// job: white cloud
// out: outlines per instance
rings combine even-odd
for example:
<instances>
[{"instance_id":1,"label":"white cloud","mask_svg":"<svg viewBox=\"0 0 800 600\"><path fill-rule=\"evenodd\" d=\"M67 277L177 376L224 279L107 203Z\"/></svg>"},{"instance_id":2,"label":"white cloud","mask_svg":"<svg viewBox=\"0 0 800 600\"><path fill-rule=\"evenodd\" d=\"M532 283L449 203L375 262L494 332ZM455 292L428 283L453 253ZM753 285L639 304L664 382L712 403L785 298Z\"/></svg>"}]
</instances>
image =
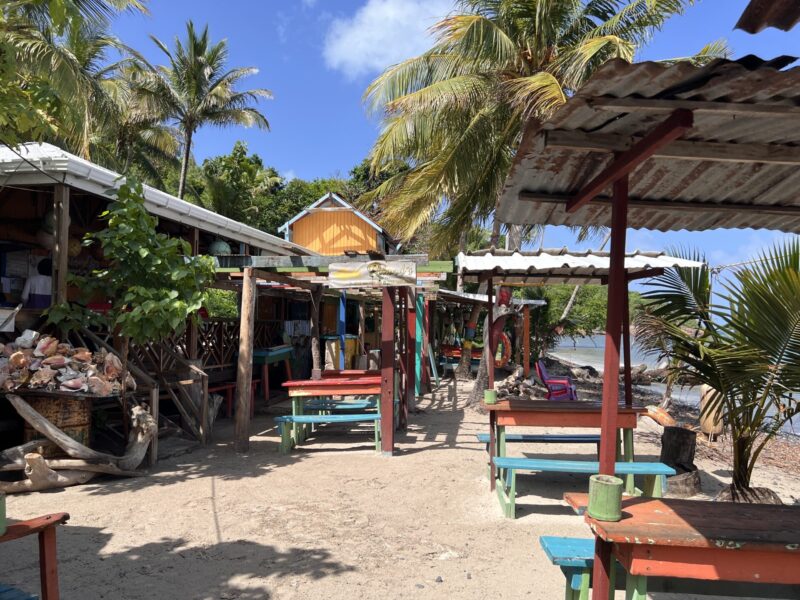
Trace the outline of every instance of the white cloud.
<instances>
[{"instance_id":1,"label":"white cloud","mask_svg":"<svg viewBox=\"0 0 800 600\"><path fill-rule=\"evenodd\" d=\"M368 0L351 17L333 19L327 32L323 53L327 66L343 72L350 80L362 75L377 73L389 66L428 50L433 41L428 29L452 10L453 0Z\"/></svg>"}]
</instances>

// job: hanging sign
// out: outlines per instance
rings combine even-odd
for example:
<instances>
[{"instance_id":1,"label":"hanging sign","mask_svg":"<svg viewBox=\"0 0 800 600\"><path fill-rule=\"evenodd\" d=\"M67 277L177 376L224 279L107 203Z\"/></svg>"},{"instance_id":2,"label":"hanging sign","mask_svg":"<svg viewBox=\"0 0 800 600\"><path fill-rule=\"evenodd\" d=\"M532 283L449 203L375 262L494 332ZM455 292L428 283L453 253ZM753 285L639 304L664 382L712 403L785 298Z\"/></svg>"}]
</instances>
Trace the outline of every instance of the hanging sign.
<instances>
[{"instance_id":1,"label":"hanging sign","mask_svg":"<svg viewBox=\"0 0 800 600\"><path fill-rule=\"evenodd\" d=\"M333 263L328 266L328 284L334 288L369 288L393 286L413 286L417 283L416 270L416 264L409 261L393 261L375 260L366 262Z\"/></svg>"}]
</instances>

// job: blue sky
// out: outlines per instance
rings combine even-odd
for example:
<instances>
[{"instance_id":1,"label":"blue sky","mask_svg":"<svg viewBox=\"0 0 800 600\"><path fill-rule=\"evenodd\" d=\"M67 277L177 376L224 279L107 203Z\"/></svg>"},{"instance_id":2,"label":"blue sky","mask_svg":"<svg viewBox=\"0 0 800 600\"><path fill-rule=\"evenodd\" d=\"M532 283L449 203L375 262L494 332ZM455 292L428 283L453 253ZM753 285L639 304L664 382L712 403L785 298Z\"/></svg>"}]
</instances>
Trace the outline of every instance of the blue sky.
<instances>
[{"instance_id":1,"label":"blue sky","mask_svg":"<svg viewBox=\"0 0 800 600\"><path fill-rule=\"evenodd\" d=\"M175 35L184 36L186 19L193 19L198 27L208 22L212 39L228 38L231 66L257 66L259 73L247 80L248 87L265 87L273 91L274 99L261 105L273 128L270 132L241 128L223 129L205 128L196 136L194 152L197 159L229 152L237 138L247 141L249 148L286 176L309 178L344 175L367 155L377 133L377 121L367 115L361 100L364 89L384 67L424 51L431 44L426 29L451 9L450 0L194 0L150 0L150 16L126 15L114 21L115 34L159 65L164 59L148 37L152 33L170 46ZM732 29L748 0L701 0L684 15L673 19L638 56L642 61L691 55L709 41L726 38L735 58L752 53L766 58L800 51L800 26L788 34L770 28L754 36ZM704 247L712 264L725 264L746 259L781 235L746 230L737 232L669 233L630 231L627 248L652 249L691 245ZM575 244L569 233L550 228L544 244L549 247Z\"/></svg>"}]
</instances>

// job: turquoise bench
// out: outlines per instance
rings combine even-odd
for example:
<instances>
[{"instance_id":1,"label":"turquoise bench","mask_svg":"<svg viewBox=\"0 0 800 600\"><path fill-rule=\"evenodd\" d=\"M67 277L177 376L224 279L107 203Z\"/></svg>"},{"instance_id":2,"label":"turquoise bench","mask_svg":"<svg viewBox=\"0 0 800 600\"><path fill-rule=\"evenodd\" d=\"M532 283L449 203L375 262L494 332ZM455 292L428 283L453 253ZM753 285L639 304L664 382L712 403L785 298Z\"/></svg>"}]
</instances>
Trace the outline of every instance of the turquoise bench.
<instances>
[{"instance_id":1,"label":"turquoise bench","mask_svg":"<svg viewBox=\"0 0 800 600\"><path fill-rule=\"evenodd\" d=\"M499 499L505 516L509 518L515 518L516 483L516 471L571 473L591 475L599 472L599 461L585 461L527 458L509 457L496 457L492 459L498 471L498 483L496 487ZM638 462L615 462L615 473L619 475L644 476L644 484L641 494L652 497L661 497L666 490L666 477L677 474L674 469L662 463Z\"/></svg>"},{"instance_id":2,"label":"turquoise bench","mask_svg":"<svg viewBox=\"0 0 800 600\"><path fill-rule=\"evenodd\" d=\"M596 445L599 454L600 435L596 434L513 434L507 433L504 440L508 443L554 443L577 444L586 443ZM486 433L475 434L479 442L485 443L488 451L488 445L490 441L490 435Z\"/></svg>"},{"instance_id":3,"label":"turquoise bench","mask_svg":"<svg viewBox=\"0 0 800 600\"><path fill-rule=\"evenodd\" d=\"M368 410L377 408L377 401L373 400L347 401L313 400L309 400L304 403L304 410L323 411L337 411Z\"/></svg>"},{"instance_id":4,"label":"turquoise bench","mask_svg":"<svg viewBox=\"0 0 800 600\"><path fill-rule=\"evenodd\" d=\"M305 415L288 415L276 417L275 421L280 427L281 438L280 451L283 453L289 453L295 444L295 440L292 438L290 424L300 424L348 423L369 422L374 422L375 445L376 451L380 451L380 423L381 417L379 413L358 413L354 414L348 413L346 414L327 414Z\"/></svg>"},{"instance_id":5,"label":"turquoise bench","mask_svg":"<svg viewBox=\"0 0 800 600\"><path fill-rule=\"evenodd\" d=\"M796 586L739 582L714 581L657 577L628 577L622 566L615 562L615 568L612 573L613 589L624 589L626 593L626 600L645 600L647 593L667 593L685 596L690 594L729 597L784 599L798 599L800 595ZM559 566L566 579L565 600L588 600L591 596L591 582L595 542L594 538L575 538L548 536L540 536L539 542L548 558L554 565Z\"/></svg>"},{"instance_id":6,"label":"turquoise bench","mask_svg":"<svg viewBox=\"0 0 800 600\"><path fill-rule=\"evenodd\" d=\"M0 600L38 600L39 596L30 594L4 584L0 583Z\"/></svg>"}]
</instances>

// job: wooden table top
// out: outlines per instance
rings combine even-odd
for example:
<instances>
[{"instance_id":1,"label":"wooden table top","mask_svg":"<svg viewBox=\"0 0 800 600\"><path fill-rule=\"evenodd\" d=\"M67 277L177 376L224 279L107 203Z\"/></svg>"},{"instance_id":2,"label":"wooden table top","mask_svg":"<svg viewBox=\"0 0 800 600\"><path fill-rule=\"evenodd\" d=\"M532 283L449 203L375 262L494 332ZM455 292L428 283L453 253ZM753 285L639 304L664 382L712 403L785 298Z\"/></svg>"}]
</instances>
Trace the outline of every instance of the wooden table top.
<instances>
[{"instance_id":1,"label":"wooden table top","mask_svg":"<svg viewBox=\"0 0 800 600\"><path fill-rule=\"evenodd\" d=\"M624 498L622 503L623 517L619 522L598 521L585 514L585 520L597 536L609 542L620 544L634 544L696 548L764 550L795 553L800 557L800 507L718 502L676 499L641 498ZM567 502L579 504L583 499L577 494L571 494Z\"/></svg>"},{"instance_id":2,"label":"wooden table top","mask_svg":"<svg viewBox=\"0 0 800 600\"><path fill-rule=\"evenodd\" d=\"M0 543L8 542L30 535L35 534L47 528L66 523L71 516L67 513L54 513L28 520L11 523L8 524L6 532L3 536L0 536Z\"/></svg>"},{"instance_id":3,"label":"wooden table top","mask_svg":"<svg viewBox=\"0 0 800 600\"><path fill-rule=\"evenodd\" d=\"M594 401L566 401L544 400L503 400L493 404L482 404L487 411L495 412L602 412L602 403ZM618 412L628 414L632 413L639 414L647 412L645 407L637 406L627 407L623 404L618 406Z\"/></svg>"},{"instance_id":4,"label":"wooden table top","mask_svg":"<svg viewBox=\"0 0 800 600\"><path fill-rule=\"evenodd\" d=\"M337 387L360 386L372 386L381 384L381 376L368 376L366 377L346 377L326 378L315 380L311 379L305 380L292 380L284 382L282 385L288 388L311 387Z\"/></svg>"}]
</instances>

